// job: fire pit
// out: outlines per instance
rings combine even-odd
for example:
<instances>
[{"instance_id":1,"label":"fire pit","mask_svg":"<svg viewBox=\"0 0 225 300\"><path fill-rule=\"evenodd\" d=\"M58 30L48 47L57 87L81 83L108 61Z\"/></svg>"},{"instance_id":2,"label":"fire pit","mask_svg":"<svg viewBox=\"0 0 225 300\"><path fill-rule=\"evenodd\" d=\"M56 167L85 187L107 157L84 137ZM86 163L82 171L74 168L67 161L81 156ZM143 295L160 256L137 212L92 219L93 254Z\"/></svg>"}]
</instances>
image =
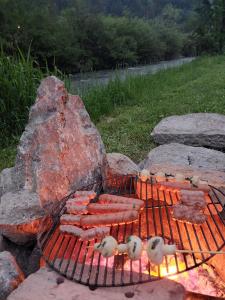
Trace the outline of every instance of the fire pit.
<instances>
[{"instance_id":1,"label":"fire pit","mask_svg":"<svg viewBox=\"0 0 225 300\"><path fill-rule=\"evenodd\" d=\"M82 242L77 237L64 234L59 231L59 225L60 217L66 210L65 205L71 194L50 209L52 210L43 222L41 231L38 236L38 243L42 253L43 257L50 267L56 271L69 279L82 284L90 286L91 288L133 285L133 284L149 282L160 279L166 276L175 275L195 268L208 261L215 254L211 253L176 254L165 257L162 265L156 266L150 263L146 255L143 255L140 260L136 261L129 260L126 255L115 256L109 258L105 258L99 253L93 251L94 244L100 240L86 241ZM145 210L140 214L138 222L130 224L116 225L111 227L110 233L117 241L121 243L125 242L126 238L131 235L136 235L140 237L144 243L151 237L156 236L161 236L166 243L176 244L179 249L183 249L199 251L219 251L224 247L225 243L224 228L225 230L224 205L222 200L225 196L219 189L211 186L207 201L206 213L208 216L206 222L200 225L179 222L171 218L171 207L178 202L178 192L161 190L154 184L152 179L140 183L137 177L128 175L129 176L115 176L108 181L103 183L104 191L111 194L122 195L130 197L137 197L137 195L145 201ZM94 188L98 193L102 193L102 183L98 182L94 184L84 187L83 190L89 190ZM51 223L51 228L45 231L46 223Z\"/></svg>"}]
</instances>

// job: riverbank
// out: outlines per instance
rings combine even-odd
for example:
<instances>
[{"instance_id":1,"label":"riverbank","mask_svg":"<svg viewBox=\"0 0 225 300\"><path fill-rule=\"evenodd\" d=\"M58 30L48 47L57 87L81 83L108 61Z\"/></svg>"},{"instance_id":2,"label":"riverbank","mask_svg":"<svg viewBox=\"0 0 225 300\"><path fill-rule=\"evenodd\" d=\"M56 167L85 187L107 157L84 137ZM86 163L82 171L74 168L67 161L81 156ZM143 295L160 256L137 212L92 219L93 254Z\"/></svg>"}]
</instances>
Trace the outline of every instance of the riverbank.
<instances>
[{"instance_id":1,"label":"riverbank","mask_svg":"<svg viewBox=\"0 0 225 300\"><path fill-rule=\"evenodd\" d=\"M146 155L155 146L150 137L150 133L156 124L163 118L170 115L190 113L193 112L208 112L225 113L225 96L224 92L225 72L225 56L209 57L199 58L189 64L184 65L180 67L164 71L160 71L158 74L133 77L128 77L125 81L117 80L108 83L108 85L94 88L90 90L88 94L84 96L84 101L92 119L99 129L108 152L120 152L129 156L137 162L141 161ZM16 145L4 149L0 149L0 170L13 165Z\"/></svg>"},{"instance_id":2,"label":"riverbank","mask_svg":"<svg viewBox=\"0 0 225 300\"><path fill-rule=\"evenodd\" d=\"M160 72L154 75L140 76L133 78L129 78L123 82L119 82L113 89L113 85L108 85L107 87L99 89L93 89L85 99L86 105L101 134L107 150L107 152L119 152L129 156L136 162L140 162L155 145L150 137L150 134L155 125L163 118L167 116L199 112L212 112L225 114L225 95L224 91L225 73L225 56L215 56L199 58L189 64L184 65L180 67ZM112 105L113 100L115 104Z\"/></svg>"},{"instance_id":3,"label":"riverbank","mask_svg":"<svg viewBox=\"0 0 225 300\"><path fill-rule=\"evenodd\" d=\"M147 65L140 65L133 67L128 67L123 69L111 70L105 70L93 72L81 73L75 74L69 76L71 83L71 88L73 92L76 92L81 95L87 90L97 85L100 86L108 84L110 80L111 81L119 78L123 82L127 77L131 76L146 75L154 74L161 70L166 70L171 68L178 67L184 64L189 63L195 59L195 57L187 57L185 58L179 58L167 61L162 61L155 63Z\"/></svg>"}]
</instances>

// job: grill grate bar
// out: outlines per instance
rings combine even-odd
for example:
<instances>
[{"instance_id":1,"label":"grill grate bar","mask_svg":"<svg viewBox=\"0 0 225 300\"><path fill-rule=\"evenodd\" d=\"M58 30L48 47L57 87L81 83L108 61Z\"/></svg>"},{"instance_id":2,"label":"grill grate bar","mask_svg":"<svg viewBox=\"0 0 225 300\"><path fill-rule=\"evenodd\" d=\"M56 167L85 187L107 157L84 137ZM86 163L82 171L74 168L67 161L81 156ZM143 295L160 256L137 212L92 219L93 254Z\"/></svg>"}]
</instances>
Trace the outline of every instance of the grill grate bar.
<instances>
[{"instance_id":1,"label":"grill grate bar","mask_svg":"<svg viewBox=\"0 0 225 300\"><path fill-rule=\"evenodd\" d=\"M170 220L169 215L168 207L166 205L166 198L165 191L163 191L163 200L165 204L166 213L167 221L169 226L169 230L171 238L171 242L174 243L175 243L175 242L172 229ZM176 266L177 272L179 272L178 260L177 255L176 253L174 254ZM166 258L167 260L167 257Z\"/></svg>"}]
</instances>

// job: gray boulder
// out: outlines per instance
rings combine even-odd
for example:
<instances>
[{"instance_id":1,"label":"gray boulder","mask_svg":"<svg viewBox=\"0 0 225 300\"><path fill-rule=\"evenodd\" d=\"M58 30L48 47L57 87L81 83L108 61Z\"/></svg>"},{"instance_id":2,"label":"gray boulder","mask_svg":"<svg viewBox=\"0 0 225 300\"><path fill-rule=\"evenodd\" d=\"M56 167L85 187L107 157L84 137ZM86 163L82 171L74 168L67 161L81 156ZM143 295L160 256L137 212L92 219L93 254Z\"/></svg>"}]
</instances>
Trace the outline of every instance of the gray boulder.
<instances>
[{"instance_id":1,"label":"gray boulder","mask_svg":"<svg viewBox=\"0 0 225 300\"><path fill-rule=\"evenodd\" d=\"M169 163L174 165L178 165L197 168L200 169L208 169L212 170L225 172L225 154L219 151L208 149L201 147L196 147L188 146L176 143L172 143L170 144L162 145L153 149L148 155L146 160L139 165L143 168L150 168L154 164L165 164Z\"/></svg>"},{"instance_id":2,"label":"gray boulder","mask_svg":"<svg viewBox=\"0 0 225 300\"><path fill-rule=\"evenodd\" d=\"M17 264L15 259L14 258L10 253L5 251L0 253L0 300L5 300L8 295L14 290L17 288L20 283L24 280L24 276L22 272Z\"/></svg>"},{"instance_id":3,"label":"gray boulder","mask_svg":"<svg viewBox=\"0 0 225 300\"><path fill-rule=\"evenodd\" d=\"M17 244L25 244L30 241L35 239L42 219L45 214L45 212L40 206L38 194L23 190L22 191L5 193L1 198L0 209L0 233L12 241Z\"/></svg>"},{"instance_id":4,"label":"gray boulder","mask_svg":"<svg viewBox=\"0 0 225 300\"><path fill-rule=\"evenodd\" d=\"M225 186L225 154L221 152L214 150L208 149L201 147L194 147L174 143L166 145L162 145L154 149L150 152L145 160L140 163L139 167L142 169L147 169L154 173L161 171L165 172L169 174L174 175L177 173L181 173L188 177L195 175L200 176L201 179L207 181L211 184L220 187Z\"/></svg>"},{"instance_id":5,"label":"gray boulder","mask_svg":"<svg viewBox=\"0 0 225 300\"><path fill-rule=\"evenodd\" d=\"M154 129L151 135L156 143L159 144L178 143L195 146L203 146L216 149L225 149L225 115L218 114L212 113L194 113L185 115L168 117L162 120Z\"/></svg>"}]
</instances>

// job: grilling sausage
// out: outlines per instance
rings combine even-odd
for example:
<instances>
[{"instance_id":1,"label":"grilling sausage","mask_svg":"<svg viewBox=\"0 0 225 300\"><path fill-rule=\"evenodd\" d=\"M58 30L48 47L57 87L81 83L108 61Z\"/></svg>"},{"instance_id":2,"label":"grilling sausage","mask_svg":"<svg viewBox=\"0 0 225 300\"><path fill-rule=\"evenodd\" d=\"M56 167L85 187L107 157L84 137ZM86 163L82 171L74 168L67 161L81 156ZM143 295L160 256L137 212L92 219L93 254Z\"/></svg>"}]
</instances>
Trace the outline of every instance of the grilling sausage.
<instances>
[{"instance_id":1,"label":"grilling sausage","mask_svg":"<svg viewBox=\"0 0 225 300\"><path fill-rule=\"evenodd\" d=\"M101 214L108 213L125 211L134 209L135 210L139 210L140 208L140 206L139 205L131 204L114 203L110 204L100 204L92 203L94 204L89 204L87 208L88 209L88 213L93 214Z\"/></svg>"},{"instance_id":2,"label":"grilling sausage","mask_svg":"<svg viewBox=\"0 0 225 300\"><path fill-rule=\"evenodd\" d=\"M134 198L125 197L116 195L104 194L103 194L99 196L99 200L98 203L105 204L112 203L116 203L131 204L137 206L139 205L141 209L142 208L144 207L144 201Z\"/></svg>"},{"instance_id":3,"label":"grilling sausage","mask_svg":"<svg viewBox=\"0 0 225 300\"><path fill-rule=\"evenodd\" d=\"M109 235L110 231L110 227L98 227L90 229L83 231L83 232L80 237L80 238L82 241L91 240L97 238L103 238L108 235Z\"/></svg>"},{"instance_id":4,"label":"grilling sausage","mask_svg":"<svg viewBox=\"0 0 225 300\"><path fill-rule=\"evenodd\" d=\"M96 197L96 193L93 191L79 191L79 190L75 192L74 196L75 198L80 197L86 196L91 200L95 198Z\"/></svg>"},{"instance_id":5,"label":"grilling sausage","mask_svg":"<svg viewBox=\"0 0 225 300\"><path fill-rule=\"evenodd\" d=\"M67 210L67 213L77 215L83 215L88 213L87 208L87 206L85 205L70 205L66 206Z\"/></svg>"},{"instance_id":6,"label":"grilling sausage","mask_svg":"<svg viewBox=\"0 0 225 300\"><path fill-rule=\"evenodd\" d=\"M87 196L80 196L82 197L73 198L69 198L71 199L67 200L66 205L88 205L90 202L90 198Z\"/></svg>"},{"instance_id":7,"label":"grilling sausage","mask_svg":"<svg viewBox=\"0 0 225 300\"><path fill-rule=\"evenodd\" d=\"M76 226L68 225L60 225L60 227L59 228L62 233L70 234L76 236L80 237L82 235L83 231L82 229Z\"/></svg>"},{"instance_id":8,"label":"grilling sausage","mask_svg":"<svg viewBox=\"0 0 225 300\"><path fill-rule=\"evenodd\" d=\"M80 225L81 217L81 215L72 215L64 214L66 215L62 215L60 219L61 226L62 225Z\"/></svg>"},{"instance_id":9,"label":"grilling sausage","mask_svg":"<svg viewBox=\"0 0 225 300\"><path fill-rule=\"evenodd\" d=\"M82 216L81 219L81 226L86 227L99 226L104 225L109 226L114 225L127 223L131 223L137 220L139 215L137 210L130 210L128 211L113 213L98 215L92 215Z\"/></svg>"}]
</instances>

